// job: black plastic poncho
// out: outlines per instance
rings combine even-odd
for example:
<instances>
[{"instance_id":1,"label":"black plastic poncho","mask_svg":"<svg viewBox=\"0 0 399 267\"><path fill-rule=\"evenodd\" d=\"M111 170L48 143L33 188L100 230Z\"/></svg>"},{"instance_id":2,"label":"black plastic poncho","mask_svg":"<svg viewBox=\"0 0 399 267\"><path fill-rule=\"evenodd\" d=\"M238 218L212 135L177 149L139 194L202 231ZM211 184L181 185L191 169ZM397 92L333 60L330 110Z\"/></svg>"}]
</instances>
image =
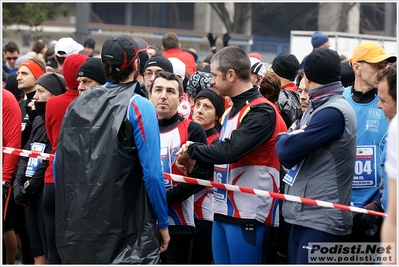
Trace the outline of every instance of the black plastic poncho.
<instances>
[{"instance_id":1,"label":"black plastic poncho","mask_svg":"<svg viewBox=\"0 0 399 267\"><path fill-rule=\"evenodd\" d=\"M142 177L142 171L137 154L134 149L126 149L126 144L122 144L117 138L135 87L135 83L112 85L91 88L72 102L68 108L62 124L56 154L56 240L58 251L63 263L84 264L115 264L120 263L135 264L155 264L159 262L160 245L155 235L156 226L154 212L147 196Z\"/></svg>"}]
</instances>

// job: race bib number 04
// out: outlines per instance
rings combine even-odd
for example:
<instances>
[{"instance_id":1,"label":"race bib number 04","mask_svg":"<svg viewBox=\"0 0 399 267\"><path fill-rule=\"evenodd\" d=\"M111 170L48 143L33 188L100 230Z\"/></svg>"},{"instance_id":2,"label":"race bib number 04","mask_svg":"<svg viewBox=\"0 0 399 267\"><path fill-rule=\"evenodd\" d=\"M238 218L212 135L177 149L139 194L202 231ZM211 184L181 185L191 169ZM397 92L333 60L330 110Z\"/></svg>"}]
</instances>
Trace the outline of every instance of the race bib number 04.
<instances>
[{"instance_id":1,"label":"race bib number 04","mask_svg":"<svg viewBox=\"0 0 399 267\"><path fill-rule=\"evenodd\" d=\"M358 146L357 149L354 178L353 181L352 188L368 188L377 186L377 182L376 159L376 146Z\"/></svg>"}]
</instances>

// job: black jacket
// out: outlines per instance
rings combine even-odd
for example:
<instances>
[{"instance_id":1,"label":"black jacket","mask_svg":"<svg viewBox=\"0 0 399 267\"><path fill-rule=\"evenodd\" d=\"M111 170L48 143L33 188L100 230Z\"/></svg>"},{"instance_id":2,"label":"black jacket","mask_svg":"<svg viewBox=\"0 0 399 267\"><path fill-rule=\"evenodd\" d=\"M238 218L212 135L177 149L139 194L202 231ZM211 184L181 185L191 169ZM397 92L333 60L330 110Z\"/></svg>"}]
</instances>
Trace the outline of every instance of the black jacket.
<instances>
[{"instance_id":1,"label":"black jacket","mask_svg":"<svg viewBox=\"0 0 399 267\"><path fill-rule=\"evenodd\" d=\"M19 103L21 109L22 119L22 123L24 126L24 128L22 132L21 141L21 146L22 148L26 145L31 133L33 121L36 117L36 113L37 112L33 111L28 114L26 108L28 104L32 99L35 94L35 91L25 95L27 99L25 99Z\"/></svg>"},{"instance_id":2,"label":"black jacket","mask_svg":"<svg viewBox=\"0 0 399 267\"><path fill-rule=\"evenodd\" d=\"M226 139L222 142L219 142L210 146L204 146L200 144L194 144L189 147L188 152L191 158L203 163L212 164L223 164L232 163L243 157L270 138L276 125L274 108L267 104L260 104L255 106L251 107L251 112L244 117L238 129L233 132L230 139ZM261 96L258 90L255 87L235 97L231 98L234 103L228 116L232 117L238 113L247 103Z\"/></svg>"},{"instance_id":3,"label":"black jacket","mask_svg":"<svg viewBox=\"0 0 399 267\"><path fill-rule=\"evenodd\" d=\"M18 167L15 180L16 179L22 186L28 179L30 184L31 189L36 192L42 192L44 184L44 175L47 168L49 164L49 160L42 160L41 164L32 177L26 177L25 174L29 159L29 157L21 157L19 161ZM45 145L44 153L51 153L52 149L52 146L46 134L46 130L43 117L39 115L35 117L32 126L32 128L29 139L27 141L23 149L31 150L31 144L35 142L41 143Z\"/></svg>"}]
</instances>

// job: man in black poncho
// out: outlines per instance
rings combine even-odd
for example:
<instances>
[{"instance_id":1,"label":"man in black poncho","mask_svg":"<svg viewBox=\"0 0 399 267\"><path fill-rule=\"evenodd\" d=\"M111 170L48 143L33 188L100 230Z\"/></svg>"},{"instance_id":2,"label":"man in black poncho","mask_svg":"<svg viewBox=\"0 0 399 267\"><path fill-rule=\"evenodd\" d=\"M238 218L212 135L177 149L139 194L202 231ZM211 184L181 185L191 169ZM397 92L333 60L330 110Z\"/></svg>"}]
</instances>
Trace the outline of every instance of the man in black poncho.
<instances>
[{"instance_id":1,"label":"man in black poncho","mask_svg":"<svg viewBox=\"0 0 399 267\"><path fill-rule=\"evenodd\" d=\"M167 250L169 240L167 208L163 174L160 161L153 159L159 157L160 145L159 132L155 110L148 100L134 93L136 82L133 77L138 68L137 53L146 49L147 45L144 40L124 35L116 35L108 38L102 48L102 62L106 77L112 84L89 88L70 105L63 121L59 138L56 159L56 220L57 246L63 263L86 264L116 264L120 263L131 264L157 264L161 253ZM161 237L158 241L156 234Z\"/></svg>"}]
</instances>

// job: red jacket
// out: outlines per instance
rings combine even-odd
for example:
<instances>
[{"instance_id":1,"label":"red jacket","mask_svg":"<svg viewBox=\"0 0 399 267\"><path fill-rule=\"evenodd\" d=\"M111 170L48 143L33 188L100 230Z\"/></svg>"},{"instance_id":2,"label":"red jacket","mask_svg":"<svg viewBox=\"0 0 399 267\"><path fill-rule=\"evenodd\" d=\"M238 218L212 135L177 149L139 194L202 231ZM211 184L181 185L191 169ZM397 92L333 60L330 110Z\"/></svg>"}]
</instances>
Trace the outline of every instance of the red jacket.
<instances>
[{"instance_id":1,"label":"red jacket","mask_svg":"<svg viewBox=\"0 0 399 267\"><path fill-rule=\"evenodd\" d=\"M56 150L61 124L67 108L69 105L79 94L78 92L70 89L68 89L65 93L57 96L55 96L49 99L46 105L46 111L45 120L46 132L49 140L52 144L52 154L54 154ZM49 164L49 166L46 170L45 175L45 183L54 183L52 164Z\"/></svg>"},{"instance_id":2,"label":"red jacket","mask_svg":"<svg viewBox=\"0 0 399 267\"><path fill-rule=\"evenodd\" d=\"M179 49L172 48L162 53L162 55L167 58L171 58L174 57L180 59L186 66L186 72L188 72L191 76L196 70L196 63L194 58L190 53L183 51Z\"/></svg>"},{"instance_id":3,"label":"red jacket","mask_svg":"<svg viewBox=\"0 0 399 267\"><path fill-rule=\"evenodd\" d=\"M9 91L3 88L2 93L2 146L6 147L17 148L17 149L21 148L21 111L17 101L13 94ZM8 182L11 184L13 176L17 166L20 157L16 155L6 154L3 153L2 164L2 174L3 182Z\"/></svg>"}]
</instances>

